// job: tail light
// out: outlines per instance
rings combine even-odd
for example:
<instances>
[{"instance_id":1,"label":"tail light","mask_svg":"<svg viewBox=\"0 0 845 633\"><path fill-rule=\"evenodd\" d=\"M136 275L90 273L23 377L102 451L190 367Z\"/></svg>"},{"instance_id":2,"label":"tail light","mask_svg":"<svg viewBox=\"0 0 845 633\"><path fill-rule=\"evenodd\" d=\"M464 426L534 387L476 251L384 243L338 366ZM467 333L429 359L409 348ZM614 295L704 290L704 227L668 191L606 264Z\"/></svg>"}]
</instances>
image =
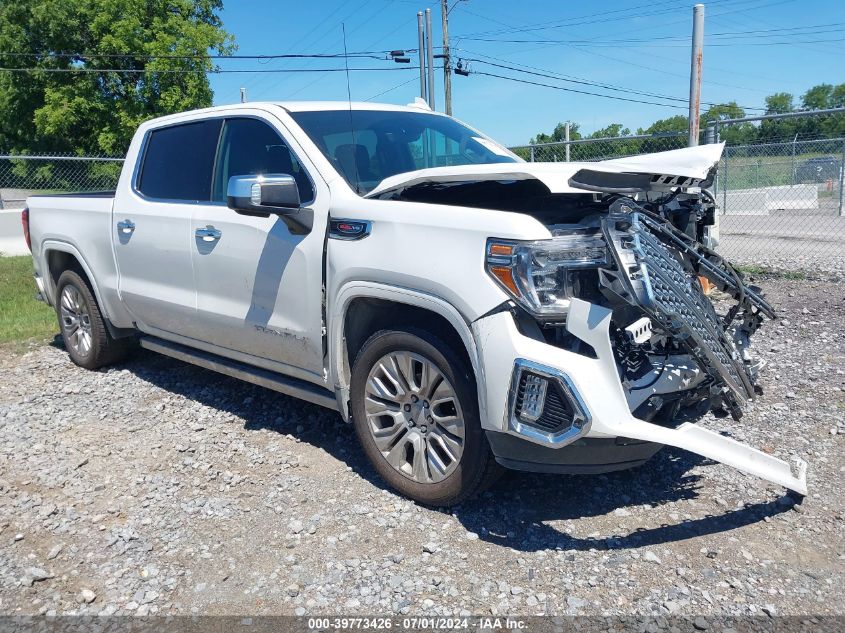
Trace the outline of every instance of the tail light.
<instances>
[{"instance_id":1,"label":"tail light","mask_svg":"<svg viewBox=\"0 0 845 633\"><path fill-rule=\"evenodd\" d=\"M29 219L30 211L26 206L21 213L21 220L24 238L28 249L32 252L31 239L30 232Z\"/></svg>"}]
</instances>

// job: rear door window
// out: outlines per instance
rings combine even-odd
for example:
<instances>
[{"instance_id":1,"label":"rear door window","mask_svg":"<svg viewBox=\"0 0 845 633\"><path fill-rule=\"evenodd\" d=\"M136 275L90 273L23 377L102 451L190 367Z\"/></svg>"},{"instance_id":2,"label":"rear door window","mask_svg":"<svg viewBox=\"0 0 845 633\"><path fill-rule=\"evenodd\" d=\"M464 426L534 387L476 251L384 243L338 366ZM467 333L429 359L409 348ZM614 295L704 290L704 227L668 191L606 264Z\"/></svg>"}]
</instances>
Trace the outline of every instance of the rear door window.
<instances>
[{"instance_id":1,"label":"rear door window","mask_svg":"<svg viewBox=\"0 0 845 633\"><path fill-rule=\"evenodd\" d=\"M213 168L222 119L210 119L201 121L171 126L154 130L149 134L137 187L139 192L150 198L196 202L209 202L211 198Z\"/></svg>"}]
</instances>

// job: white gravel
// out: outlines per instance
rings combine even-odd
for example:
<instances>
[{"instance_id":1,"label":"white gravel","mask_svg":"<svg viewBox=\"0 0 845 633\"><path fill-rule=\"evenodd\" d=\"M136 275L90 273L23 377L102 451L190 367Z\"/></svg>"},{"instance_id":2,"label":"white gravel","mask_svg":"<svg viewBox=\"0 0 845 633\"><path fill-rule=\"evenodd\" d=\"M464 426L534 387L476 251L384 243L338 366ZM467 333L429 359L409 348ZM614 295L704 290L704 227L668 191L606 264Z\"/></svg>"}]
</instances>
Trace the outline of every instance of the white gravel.
<instances>
[{"instance_id":1,"label":"white gravel","mask_svg":"<svg viewBox=\"0 0 845 633\"><path fill-rule=\"evenodd\" d=\"M845 573L845 381L844 284L818 281L761 280L781 315L755 338L768 363L764 380L766 392L740 423L708 417L703 423L785 458L798 453L810 463L810 497L794 509L780 488L677 450L664 450L640 470L593 477L510 474L486 495L449 512L422 508L385 490L359 452L351 429L330 412L146 352L106 372L89 372L73 367L62 350L49 346L0 358L0 610L5 614L450 614L628 614L651 615L844 614Z\"/></svg>"}]
</instances>

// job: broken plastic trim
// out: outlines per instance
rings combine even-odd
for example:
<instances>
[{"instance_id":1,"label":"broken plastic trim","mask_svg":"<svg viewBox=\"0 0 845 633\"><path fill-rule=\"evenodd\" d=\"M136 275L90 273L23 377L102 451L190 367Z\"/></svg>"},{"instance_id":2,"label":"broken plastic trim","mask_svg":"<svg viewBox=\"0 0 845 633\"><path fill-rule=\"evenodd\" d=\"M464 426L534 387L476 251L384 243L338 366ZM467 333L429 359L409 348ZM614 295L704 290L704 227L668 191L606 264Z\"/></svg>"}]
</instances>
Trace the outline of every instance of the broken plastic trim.
<instances>
[{"instance_id":1,"label":"broken plastic trim","mask_svg":"<svg viewBox=\"0 0 845 633\"><path fill-rule=\"evenodd\" d=\"M607 193L635 193L651 191L666 191L674 188L707 187L712 180L713 170L705 181L697 178L667 174L630 172L613 172L589 169L580 169L568 179L570 186L585 190Z\"/></svg>"},{"instance_id":2,"label":"broken plastic trim","mask_svg":"<svg viewBox=\"0 0 845 633\"><path fill-rule=\"evenodd\" d=\"M708 257L698 249L698 245L659 217L645 211L632 200L621 199L614 202L609 215L603 222L605 237L616 262L616 269L603 269L600 277L604 286L625 301L641 308L665 330L683 344L713 380L713 396L720 396L726 407L737 420L741 415L740 403L755 395L753 369L737 348L737 340L747 340L762 322L762 313L774 315L773 310L754 290L745 286L736 272L712 251ZM737 303L724 320L720 319L692 276L702 268L717 280L717 285L731 291ZM732 331L728 330L738 314L744 315L741 324ZM676 249L693 269L688 271L675 254Z\"/></svg>"}]
</instances>

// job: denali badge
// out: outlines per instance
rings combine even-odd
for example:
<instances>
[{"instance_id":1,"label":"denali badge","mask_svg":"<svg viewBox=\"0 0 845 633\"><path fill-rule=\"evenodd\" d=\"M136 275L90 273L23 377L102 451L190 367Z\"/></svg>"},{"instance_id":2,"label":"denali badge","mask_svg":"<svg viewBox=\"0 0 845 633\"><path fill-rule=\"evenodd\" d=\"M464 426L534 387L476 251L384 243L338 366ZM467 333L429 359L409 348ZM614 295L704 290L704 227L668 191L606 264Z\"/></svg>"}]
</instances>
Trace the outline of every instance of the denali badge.
<instances>
[{"instance_id":1,"label":"denali badge","mask_svg":"<svg viewBox=\"0 0 845 633\"><path fill-rule=\"evenodd\" d=\"M345 240L349 241L362 239L368 236L371 230L371 225L370 221L339 219L332 219L330 222L330 230L329 237L333 239Z\"/></svg>"}]
</instances>

